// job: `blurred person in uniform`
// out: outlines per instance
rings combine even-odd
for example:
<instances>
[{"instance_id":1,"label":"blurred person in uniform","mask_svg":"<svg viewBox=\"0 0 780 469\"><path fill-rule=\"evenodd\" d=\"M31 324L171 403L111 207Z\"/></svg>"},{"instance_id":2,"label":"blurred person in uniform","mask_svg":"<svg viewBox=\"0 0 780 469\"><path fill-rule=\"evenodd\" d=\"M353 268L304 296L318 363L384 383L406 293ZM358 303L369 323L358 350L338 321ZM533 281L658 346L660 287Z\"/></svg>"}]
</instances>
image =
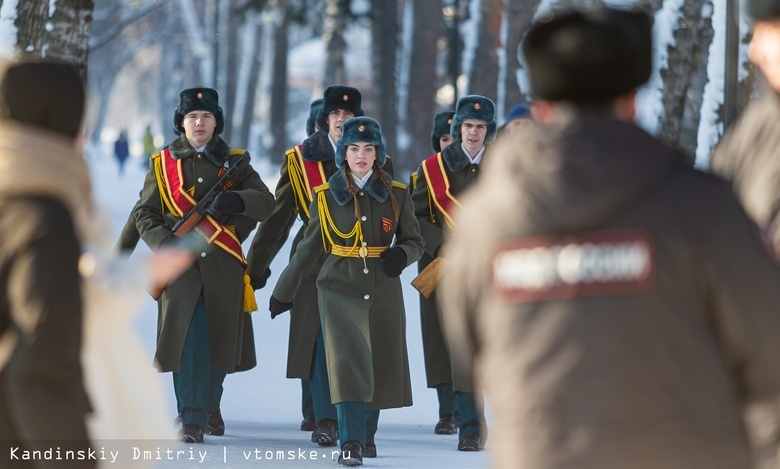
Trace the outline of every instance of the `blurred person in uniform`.
<instances>
[{"instance_id":1,"label":"blurred person in uniform","mask_svg":"<svg viewBox=\"0 0 780 469\"><path fill-rule=\"evenodd\" d=\"M406 267L420 258L423 245L410 196L405 185L392 180L392 176L381 169L387 161L380 124L370 117L355 117L343 123L343 135L338 144L335 163L339 169L322 185L316 189L316 200L311 203L309 226L292 259L279 278L270 300L269 309L275 315L294 307L306 278L313 272L316 277L321 328L332 398L337 410L341 453L337 461L344 466L361 466L363 458L377 458L376 435L380 409L412 406L411 386L407 347L403 294L399 277Z\"/></svg>"},{"instance_id":2,"label":"blurred person in uniform","mask_svg":"<svg viewBox=\"0 0 780 469\"><path fill-rule=\"evenodd\" d=\"M154 138L151 132L151 129L149 125L147 125L144 133L143 138L144 165L147 169L150 167L150 163L152 155L156 152L156 147L154 142Z\"/></svg>"},{"instance_id":3,"label":"blurred person in uniform","mask_svg":"<svg viewBox=\"0 0 780 469\"><path fill-rule=\"evenodd\" d=\"M423 294L419 294L422 339L427 386L436 390L439 407L438 412L439 419L434 428L434 433L445 435L458 433L458 422L454 415L455 409L455 396L452 385L452 371L450 358L439 317L439 310L435 292L426 298ZM450 110L440 112L435 115L431 139L434 155L439 153L456 140L450 133L451 122L455 112ZM421 258L417 264L419 274L433 261L433 257L424 251ZM411 174L409 189L412 193L416 186L419 169Z\"/></svg>"},{"instance_id":4,"label":"blurred person in uniform","mask_svg":"<svg viewBox=\"0 0 780 469\"><path fill-rule=\"evenodd\" d=\"M270 265L288 238L290 230L297 218L304 222L293 241L290 258L294 255L309 225L310 214L309 207L313 199L314 189L323 184L338 170L335 161L337 144L342 137L342 127L349 119L363 115L361 93L356 88L334 84L324 90L321 104L309 106L312 112L319 107L315 120L316 130L300 144L286 151L275 193L275 206L272 215L261 225L252 242L248 256L248 272L256 289L264 286L270 274ZM316 426L311 435L311 441L322 446L336 446L338 439L338 419L336 408L332 403L318 303L316 282L318 270L314 269L302 279L300 288L296 293L296 303L291 313L287 363L287 377L308 381L311 392ZM310 429L309 422L303 421L301 427ZM307 131L312 129L307 121ZM318 262L316 256L311 262Z\"/></svg>"},{"instance_id":5,"label":"blurred person in uniform","mask_svg":"<svg viewBox=\"0 0 780 469\"><path fill-rule=\"evenodd\" d=\"M780 391L779 344L780 271L772 252L725 182L688 166L684 156L633 124L636 90L651 74L652 18L647 12L600 7L581 11L555 11L538 18L525 37L523 48L533 94L551 104L551 121L498 143L480 181L463 201L454 232L444 251L449 266L441 285L447 339L463 345L450 351L462 374L475 379L494 409L491 425L495 468L749 468L752 460L742 412L749 402L774 401Z\"/></svg>"},{"instance_id":6,"label":"blurred person in uniform","mask_svg":"<svg viewBox=\"0 0 780 469\"><path fill-rule=\"evenodd\" d=\"M85 420L91 409L85 389L81 360L84 299L78 265L81 249L78 219L80 210L91 198L89 171L77 145L85 103L85 92L77 68L72 64L49 62L4 62L0 67L0 163L0 268L2 283L0 314L0 443L3 449L0 466L39 468L95 468L96 461L87 459L53 460L39 459L11 460L9 450L17 446L20 453L60 448L64 451L86 451L91 446Z\"/></svg>"},{"instance_id":7,"label":"blurred person in uniform","mask_svg":"<svg viewBox=\"0 0 780 469\"><path fill-rule=\"evenodd\" d=\"M499 128L498 133L499 137L505 133L510 133L528 124L533 122L532 110L527 106L519 104L512 107L506 117L503 125Z\"/></svg>"},{"instance_id":8,"label":"blurred person in uniform","mask_svg":"<svg viewBox=\"0 0 780 469\"><path fill-rule=\"evenodd\" d=\"M260 220L268 217L273 209L273 196L251 165L246 162L223 187L196 228L213 248L200 253L195 264L180 277L166 287L159 300L161 311L155 360L159 371L173 373L173 381L181 425L180 438L187 443L201 443L205 432L219 436L226 432L220 406L226 373L251 369L255 364L254 345L247 314L253 310L254 295L245 271L246 264L241 245ZM193 87L181 91L173 119L174 129L180 136L161 152L154 155L135 212L136 226L143 241L153 250L179 243L171 229L219 179L226 171L248 156L246 150L230 148L219 136L224 128L223 110L219 107L217 90L205 87Z\"/></svg>"},{"instance_id":9,"label":"blurred person in uniform","mask_svg":"<svg viewBox=\"0 0 780 469\"><path fill-rule=\"evenodd\" d=\"M126 131L122 130L114 144L114 154L118 164L119 170L119 174L121 177L124 173L124 169L127 161L130 155L129 149L129 145Z\"/></svg>"},{"instance_id":10,"label":"blurred person in uniform","mask_svg":"<svg viewBox=\"0 0 780 469\"><path fill-rule=\"evenodd\" d=\"M454 226L453 213L463 192L478 179L487 148L495 139L497 130L495 105L491 99L477 95L470 95L459 98L450 127L450 133L456 139L440 152L423 161L417 174L415 188L412 194L416 214L425 243L425 252L430 256L431 262L442 254L441 248L444 244L444 237ZM459 379L458 374L453 374L452 379L457 416L459 437L457 447L458 451L478 451L483 449L485 441L485 418L481 403L469 380ZM451 355L453 347L460 347L460 343L448 341Z\"/></svg>"},{"instance_id":11,"label":"blurred person in uniform","mask_svg":"<svg viewBox=\"0 0 780 469\"><path fill-rule=\"evenodd\" d=\"M780 249L780 187L777 182L780 177L780 0L747 0L746 5L747 12L753 23L753 31L749 51L749 59L760 68L767 82L761 97L748 105L738 120L729 129L712 154L710 165L712 171L730 181L746 210L771 237L776 249Z\"/></svg>"}]
</instances>

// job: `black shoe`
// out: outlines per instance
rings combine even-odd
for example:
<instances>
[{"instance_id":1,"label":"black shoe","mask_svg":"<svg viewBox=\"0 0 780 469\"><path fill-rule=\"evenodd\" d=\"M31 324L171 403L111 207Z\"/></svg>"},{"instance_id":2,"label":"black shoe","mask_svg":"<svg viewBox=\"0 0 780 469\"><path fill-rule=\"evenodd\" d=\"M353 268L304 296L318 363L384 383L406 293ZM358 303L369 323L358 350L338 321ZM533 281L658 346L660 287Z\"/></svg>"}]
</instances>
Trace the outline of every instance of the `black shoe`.
<instances>
[{"instance_id":1,"label":"black shoe","mask_svg":"<svg viewBox=\"0 0 780 469\"><path fill-rule=\"evenodd\" d=\"M204 439L204 434L203 430L199 425L193 424L185 424L179 431L179 439L184 442L189 443L203 443Z\"/></svg>"},{"instance_id":2,"label":"black shoe","mask_svg":"<svg viewBox=\"0 0 780 469\"><path fill-rule=\"evenodd\" d=\"M321 446L336 446L338 439L338 431L337 422L331 419L324 419L319 422L316 429L312 432L311 441Z\"/></svg>"},{"instance_id":3,"label":"black shoe","mask_svg":"<svg viewBox=\"0 0 780 469\"><path fill-rule=\"evenodd\" d=\"M342 445L340 454L338 460L338 464L345 466L361 466L363 463L362 457L363 449L359 442L352 440Z\"/></svg>"},{"instance_id":4,"label":"black shoe","mask_svg":"<svg viewBox=\"0 0 780 469\"><path fill-rule=\"evenodd\" d=\"M441 417L435 426L434 431L435 434L444 435L450 435L458 433L458 423L454 419L450 413Z\"/></svg>"},{"instance_id":5,"label":"black shoe","mask_svg":"<svg viewBox=\"0 0 780 469\"><path fill-rule=\"evenodd\" d=\"M316 430L317 426L316 420L314 415L308 415L301 421L300 428L301 431L312 431Z\"/></svg>"},{"instance_id":6,"label":"black shoe","mask_svg":"<svg viewBox=\"0 0 780 469\"><path fill-rule=\"evenodd\" d=\"M225 425L223 419L221 415L221 411L219 409L214 412L209 413L208 424L208 434L216 436L220 436L224 435L225 431Z\"/></svg>"},{"instance_id":7,"label":"black shoe","mask_svg":"<svg viewBox=\"0 0 780 469\"><path fill-rule=\"evenodd\" d=\"M377 458L377 450L374 438L369 436L366 440L366 445L362 455L362 457L369 458Z\"/></svg>"},{"instance_id":8,"label":"black shoe","mask_svg":"<svg viewBox=\"0 0 780 469\"><path fill-rule=\"evenodd\" d=\"M480 436L475 433L469 433L458 439L458 451L479 451L483 449L482 444L480 440Z\"/></svg>"}]
</instances>

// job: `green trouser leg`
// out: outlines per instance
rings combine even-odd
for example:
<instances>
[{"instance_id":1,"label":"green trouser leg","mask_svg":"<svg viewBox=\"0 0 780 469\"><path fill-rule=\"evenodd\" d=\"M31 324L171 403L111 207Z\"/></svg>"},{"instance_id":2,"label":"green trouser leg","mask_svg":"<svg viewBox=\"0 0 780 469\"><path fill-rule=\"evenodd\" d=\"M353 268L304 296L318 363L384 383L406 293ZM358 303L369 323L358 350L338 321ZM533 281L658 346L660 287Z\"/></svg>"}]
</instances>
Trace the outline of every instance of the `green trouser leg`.
<instances>
[{"instance_id":1,"label":"green trouser leg","mask_svg":"<svg viewBox=\"0 0 780 469\"><path fill-rule=\"evenodd\" d=\"M380 412L379 410L366 410L366 438L374 438L375 435L378 429L378 423Z\"/></svg>"},{"instance_id":2,"label":"green trouser leg","mask_svg":"<svg viewBox=\"0 0 780 469\"><path fill-rule=\"evenodd\" d=\"M350 441L357 441L365 449L367 414L364 402L340 402L335 405L338 416L339 439L341 446Z\"/></svg>"},{"instance_id":3,"label":"green trouser leg","mask_svg":"<svg viewBox=\"0 0 780 469\"><path fill-rule=\"evenodd\" d=\"M224 388L223 383L227 373L223 371L213 368L211 368L210 375L210 381L208 403L208 411L210 414L219 410Z\"/></svg>"},{"instance_id":4,"label":"green trouser leg","mask_svg":"<svg viewBox=\"0 0 780 469\"><path fill-rule=\"evenodd\" d=\"M332 402L329 384L327 366L326 362L324 340L322 332L322 328L320 328L316 339L314 356L310 384L315 417L318 423L325 419L338 420L338 415L336 409Z\"/></svg>"},{"instance_id":5,"label":"green trouser leg","mask_svg":"<svg viewBox=\"0 0 780 469\"><path fill-rule=\"evenodd\" d=\"M205 431L207 427L211 370L210 359L210 344L208 330L207 316L204 299L202 293L196 303L185 341L179 373L173 373L174 388L180 412L182 425L195 424L199 426Z\"/></svg>"},{"instance_id":6,"label":"green trouser leg","mask_svg":"<svg viewBox=\"0 0 780 469\"><path fill-rule=\"evenodd\" d=\"M302 415L304 419L311 415L311 417L315 415L313 402L313 398L310 384L310 380L301 379L301 392L302 390L301 407Z\"/></svg>"},{"instance_id":7,"label":"green trouser leg","mask_svg":"<svg viewBox=\"0 0 780 469\"><path fill-rule=\"evenodd\" d=\"M440 384L435 387L437 394L439 406L439 416L440 418L446 415L452 415L455 407L455 396L452 384Z\"/></svg>"},{"instance_id":8,"label":"green trouser leg","mask_svg":"<svg viewBox=\"0 0 780 469\"><path fill-rule=\"evenodd\" d=\"M455 396L456 406L460 423L459 437L461 438L470 433L475 433L480 436L480 425L484 420L484 415L481 409L479 409L476 403L475 394L467 392L455 392Z\"/></svg>"}]
</instances>

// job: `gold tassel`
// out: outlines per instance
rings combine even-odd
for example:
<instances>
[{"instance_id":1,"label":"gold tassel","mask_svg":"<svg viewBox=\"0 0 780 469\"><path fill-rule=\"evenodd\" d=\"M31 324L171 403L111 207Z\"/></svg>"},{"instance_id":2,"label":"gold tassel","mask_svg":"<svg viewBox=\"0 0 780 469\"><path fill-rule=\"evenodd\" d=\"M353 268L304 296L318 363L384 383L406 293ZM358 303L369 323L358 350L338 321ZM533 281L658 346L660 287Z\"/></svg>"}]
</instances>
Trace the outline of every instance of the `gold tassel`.
<instances>
[{"instance_id":1,"label":"gold tassel","mask_svg":"<svg viewBox=\"0 0 780 469\"><path fill-rule=\"evenodd\" d=\"M258 310L258 307L254 293L254 290L250 282L250 276L245 273L244 278L244 312L251 314L253 312Z\"/></svg>"}]
</instances>

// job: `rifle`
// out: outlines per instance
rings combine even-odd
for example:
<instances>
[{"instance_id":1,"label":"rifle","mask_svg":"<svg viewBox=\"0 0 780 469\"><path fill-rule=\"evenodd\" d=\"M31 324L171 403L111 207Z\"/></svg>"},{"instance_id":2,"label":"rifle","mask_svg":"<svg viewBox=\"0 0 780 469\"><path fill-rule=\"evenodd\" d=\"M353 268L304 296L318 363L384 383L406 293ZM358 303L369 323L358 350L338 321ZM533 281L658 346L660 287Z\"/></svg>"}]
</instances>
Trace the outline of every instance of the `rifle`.
<instances>
[{"instance_id":1,"label":"rifle","mask_svg":"<svg viewBox=\"0 0 780 469\"><path fill-rule=\"evenodd\" d=\"M207 214L209 208L222 189L228 182L249 160L248 154L246 153L237 160L233 166L229 168L201 199L197 202L195 206L182 216L174 225L172 229L173 235L179 238L184 238ZM150 293L155 300L159 299L165 287L153 289Z\"/></svg>"},{"instance_id":2,"label":"rifle","mask_svg":"<svg viewBox=\"0 0 780 469\"><path fill-rule=\"evenodd\" d=\"M440 256L434 259L426 268L422 270L419 274L411 283L425 298L429 298L438 285L444 273L444 269L445 267L443 258Z\"/></svg>"}]
</instances>

